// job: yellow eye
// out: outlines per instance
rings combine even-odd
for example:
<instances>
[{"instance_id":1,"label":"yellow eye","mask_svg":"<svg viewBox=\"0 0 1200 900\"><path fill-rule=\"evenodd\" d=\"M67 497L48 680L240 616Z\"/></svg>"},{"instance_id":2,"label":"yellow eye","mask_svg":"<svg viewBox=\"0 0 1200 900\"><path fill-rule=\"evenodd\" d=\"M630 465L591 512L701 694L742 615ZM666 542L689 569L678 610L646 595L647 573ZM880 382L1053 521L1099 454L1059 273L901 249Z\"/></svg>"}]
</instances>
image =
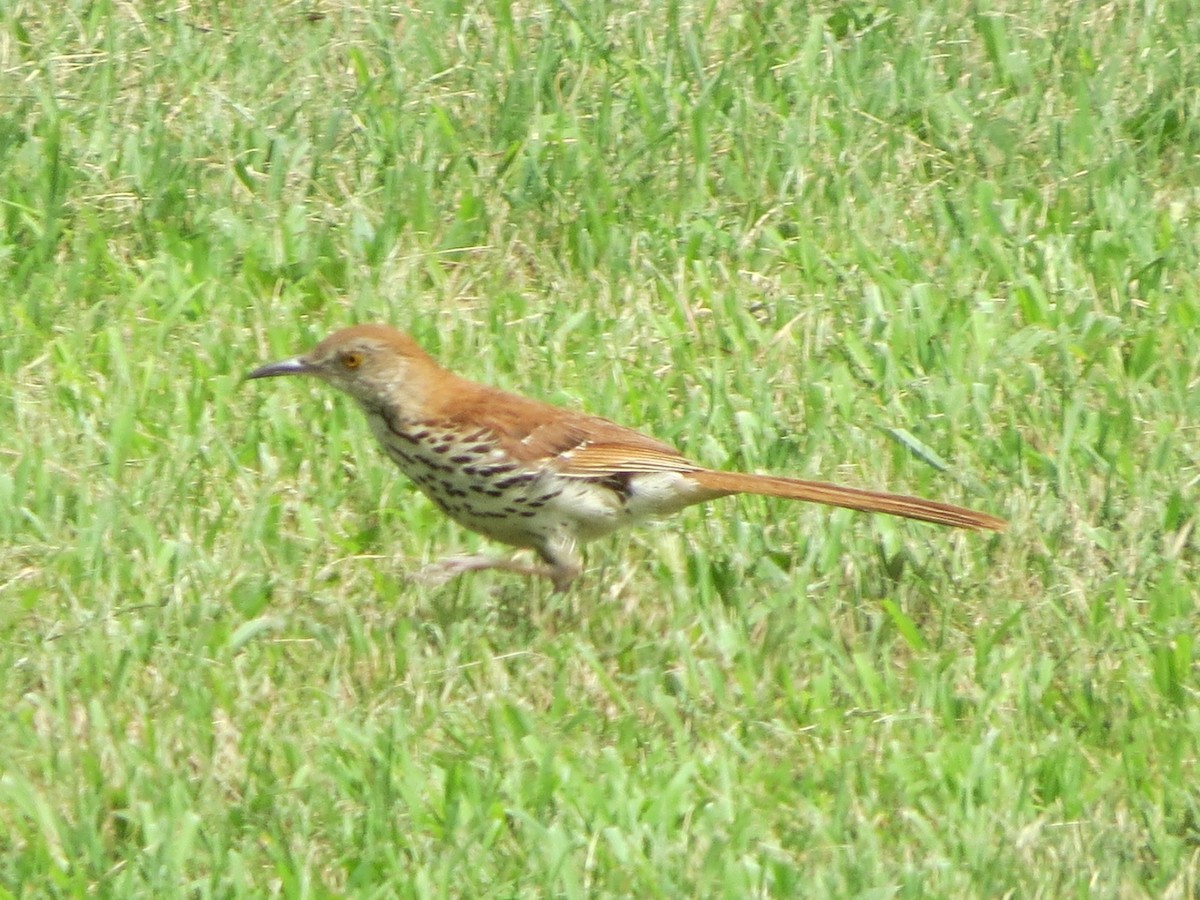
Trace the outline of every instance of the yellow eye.
<instances>
[{"instance_id":1,"label":"yellow eye","mask_svg":"<svg viewBox=\"0 0 1200 900\"><path fill-rule=\"evenodd\" d=\"M342 366L347 369L356 369L363 363L363 354L351 351L341 354L339 360Z\"/></svg>"}]
</instances>

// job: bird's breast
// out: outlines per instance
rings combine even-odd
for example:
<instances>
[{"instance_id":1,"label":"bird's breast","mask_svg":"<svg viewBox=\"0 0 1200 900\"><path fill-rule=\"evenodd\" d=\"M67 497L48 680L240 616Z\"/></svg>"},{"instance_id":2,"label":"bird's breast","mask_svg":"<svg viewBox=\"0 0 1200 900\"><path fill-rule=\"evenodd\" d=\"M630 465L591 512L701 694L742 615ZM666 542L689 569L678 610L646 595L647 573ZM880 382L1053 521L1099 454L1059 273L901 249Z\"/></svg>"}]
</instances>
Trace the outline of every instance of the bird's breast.
<instances>
[{"instance_id":1,"label":"bird's breast","mask_svg":"<svg viewBox=\"0 0 1200 900\"><path fill-rule=\"evenodd\" d=\"M431 422L398 423L382 413L367 410L372 430L387 455L441 510L467 528L516 546L535 546L551 535L565 535L577 540L591 540L646 518L670 514L694 501L685 475L675 472L614 472L588 477L561 474L552 457L533 462L513 459L490 433L483 429L471 431Z\"/></svg>"},{"instance_id":2,"label":"bird's breast","mask_svg":"<svg viewBox=\"0 0 1200 900\"><path fill-rule=\"evenodd\" d=\"M514 461L486 431L466 431L430 423L396 424L383 415L368 413L371 428L387 455L442 511L466 527L503 542L520 546L534 546L548 533L562 526L550 507L560 496L564 488L546 465Z\"/></svg>"}]
</instances>

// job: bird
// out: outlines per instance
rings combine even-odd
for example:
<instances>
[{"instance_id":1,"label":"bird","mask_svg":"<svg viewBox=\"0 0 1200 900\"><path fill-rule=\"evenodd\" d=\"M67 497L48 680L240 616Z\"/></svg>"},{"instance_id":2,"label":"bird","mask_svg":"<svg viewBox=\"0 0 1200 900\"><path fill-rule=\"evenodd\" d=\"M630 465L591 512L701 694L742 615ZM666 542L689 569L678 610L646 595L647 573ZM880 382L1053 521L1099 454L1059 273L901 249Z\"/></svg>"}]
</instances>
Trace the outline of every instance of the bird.
<instances>
[{"instance_id":1,"label":"bird","mask_svg":"<svg viewBox=\"0 0 1200 900\"><path fill-rule=\"evenodd\" d=\"M352 397L365 414L372 433L390 460L444 513L464 527L500 543L534 551L538 562L484 554L446 558L432 567L442 581L474 570L497 569L549 579L554 591L566 591L583 571L578 545L642 521L675 513L688 506L733 494L757 494L884 514L975 531L1003 531L1008 523L993 515L929 499L786 477L715 470L693 462L669 444L607 419L573 411L468 380L439 365L411 336L383 324L360 324L337 330L304 354L253 369L246 379L311 375Z\"/></svg>"}]
</instances>

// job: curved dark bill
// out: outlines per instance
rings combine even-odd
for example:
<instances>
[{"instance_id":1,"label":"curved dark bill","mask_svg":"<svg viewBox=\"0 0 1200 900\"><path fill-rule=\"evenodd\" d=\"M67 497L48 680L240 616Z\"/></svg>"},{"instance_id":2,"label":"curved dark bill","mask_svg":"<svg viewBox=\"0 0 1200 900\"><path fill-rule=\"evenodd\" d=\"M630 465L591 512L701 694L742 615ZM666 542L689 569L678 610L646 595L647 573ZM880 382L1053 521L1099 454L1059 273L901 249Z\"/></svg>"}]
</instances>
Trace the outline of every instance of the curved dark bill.
<instances>
[{"instance_id":1,"label":"curved dark bill","mask_svg":"<svg viewBox=\"0 0 1200 900\"><path fill-rule=\"evenodd\" d=\"M247 374L246 379L252 379L291 375L306 374L312 372L312 366L298 357L260 367Z\"/></svg>"}]
</instances>

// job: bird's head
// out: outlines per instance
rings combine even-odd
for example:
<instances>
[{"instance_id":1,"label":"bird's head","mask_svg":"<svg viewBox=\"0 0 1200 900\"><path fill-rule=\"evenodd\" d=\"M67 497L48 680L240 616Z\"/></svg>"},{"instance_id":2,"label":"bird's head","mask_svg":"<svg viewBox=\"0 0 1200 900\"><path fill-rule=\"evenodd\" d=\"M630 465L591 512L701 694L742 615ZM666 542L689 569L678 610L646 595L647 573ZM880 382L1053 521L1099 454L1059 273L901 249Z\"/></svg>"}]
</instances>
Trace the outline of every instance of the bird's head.
<instances>
[{"instance_id":1,"label":"bird's head","mask_svg":"<svg viewBox=\"0 0 1200 900\"><path fill-rule=\"evenodd\" d=\"M252 379L290 375L312 375L348 394L369 410L387 407L418 408L427 401L432 374L440 370L431 358L407 335L383 325L359 325L339 330L322 341L305 354L257 368L245 377Z\"/></svg>"}]
</instances>

